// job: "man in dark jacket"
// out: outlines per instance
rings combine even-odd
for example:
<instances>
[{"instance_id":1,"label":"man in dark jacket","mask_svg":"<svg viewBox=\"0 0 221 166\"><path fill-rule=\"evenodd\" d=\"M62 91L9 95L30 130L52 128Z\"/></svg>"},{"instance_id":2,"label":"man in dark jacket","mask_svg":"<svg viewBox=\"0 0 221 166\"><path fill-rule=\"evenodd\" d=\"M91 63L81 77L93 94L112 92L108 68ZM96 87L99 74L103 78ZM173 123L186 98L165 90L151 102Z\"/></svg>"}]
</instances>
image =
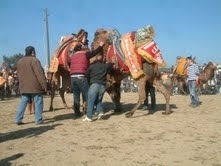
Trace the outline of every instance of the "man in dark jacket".
<instances>
[{"instance_id":1,"label":"man in dark jacket","mask_svg":"<svg viewBox=\"0 0 221 166\"><path fill-rule=\"evenodd\" d=\"M17 112L15 120L16 124L20 125L24 123L22 121L23 119L24 114L27 104L32 100L34 101L35 105L35 120L36 124L41 124L43 121L42 113L43 111L43 94L46 90L47 86L46 79L43 69L40 62L36 57L35 47L31 46L27 46L25 50L25 56L20 59L17 64L17 72L19 83L20 95L21 93L20 102Z\"/></svg>"},{"instance_id":2,"label":"man in dark jacket","mask_svg":"<svg viewBox=\"0 0 221 166\"><path fill-rule=\"evenodd\" d=\"M88 91L87 115L85 119L82 120L85 121L91 122L92 120L92 118L94 107L96 107L96 111L100 114L98 114L98 119L101 119L104 114L103 106L102 105L102 101L106 88L106 77L108 73L109 72L110 72L113 67L113 63L103 63L101 55L97 55L96 60L94 63L90 64L90 65L86 73L86 76L89 81L90 86Z\"/></svg>"}]
</instances>

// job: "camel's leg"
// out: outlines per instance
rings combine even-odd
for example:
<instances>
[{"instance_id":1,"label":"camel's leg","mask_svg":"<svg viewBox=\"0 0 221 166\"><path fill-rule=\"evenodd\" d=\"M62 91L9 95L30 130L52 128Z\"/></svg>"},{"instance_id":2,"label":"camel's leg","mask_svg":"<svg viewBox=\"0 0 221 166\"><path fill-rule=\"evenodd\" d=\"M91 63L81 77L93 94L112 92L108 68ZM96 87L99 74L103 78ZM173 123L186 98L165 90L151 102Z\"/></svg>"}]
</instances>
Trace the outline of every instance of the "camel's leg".
<instances>
[{"instance_id":1,"label":"camel's leg","mask_svg":"<svg viewBox=\"0 0 221 166\"><path fill-rule=\"evenodd\" d=\"M49 111L54 111L53 105L53 101L55 96L55 86L53 85L52 84L51 91L50 98L51 96L50 104Z\"/></svg>"},{"instance_id":2,"label":"camel's leg","mask_svg":"<svg viewBox=\"0 0 221 166\"><path fill-rule=\"evenodd\" d=\"M169 115L171 113L170 106L169 101L170 103L170 93L164 86L160 81L161 80L154 80L154 85L157 89L158 91L162 93L165 98L166 102L166 112L165 112L162 114Z\"/></svg>"},{"instance_id":3,"label":"camel's leg","mask_svg":"<svg viewBox=\"0 0 221 166\"><path fill-rule=\"evenodd\" d=\"M179 80L178 85L178 89L183 93L181 94L188 95L187 91L184 89L185 84L185 80Z\"/></svg>"},{"instance_id":4,"label":"camel's leg","mask_svg":"<svg viewBox=\"0 0 221 166\"><path fill-rule=\"evenodd\" d=\"M144 76L140 78L136 81L136 83L138 87L139 98L137 104L133 107L131 111L128 112L124 115L127 117L131 117L134 113L141 105L145 100L146 98L146 90L145 92L146 81L148 76Z\"/></svg>"},{"instance_id":5,"label":"camel's leg","mask_svg":"<svg viewBox=\"0 0 221 166\"><path fill-rule=\"evenodd\" d=\"M121 112L122 111L121 102L120 104L121 96L120 85L122 84L118 83L120 84L116 84L116 96L113 97L112 100L114 104L115 109L113 110L116 112Z\"/></svg>"},{"instance_id":6,"label":"camel's leg","mask_svg":"<svg viewBox=\"0 0 221 166\"><path fill-rule=\"evenodd\" d=\"M83 114L86 114L87 112L87 103L82 94L82 110Z\"/></svg>"},{"instance_id":7,"label":"camel's leg","mask_svg":"<svg viewBox=\"0 0 221 166\"><path fill-rule=\"evenodd\" d=\"M171 96L173 95L173 91L172 93L174 84L173 80L171 80L169 85L168 90L169 91Z\"/></svg>"},{"instance_id":8,"label":"camel's leg","mask_svg":"<svg viewBox=\"0 0 221 166\"><path fill-rule=\"evenodd\" d=\"M110 86L112 86L112 87L107 89L108 94L109 94L114 106L114 111L117 112L121 112L122 110L121 104L120 102L121 98L120 83L116 83Z\"/></svg>"},{"instance_id":9,"label":"camel's leg","mask_svg":"<svg viewBox=\"0 0 221 166\"><path fill-rule=\"evenodd\" d=\"M64 107L64 108L68 109L69 108L67 104L66 103L65 97L64 96L66 89L67 88L61 88L59 91L60 96L62 100Z\"/></svg>"}]
</instances>

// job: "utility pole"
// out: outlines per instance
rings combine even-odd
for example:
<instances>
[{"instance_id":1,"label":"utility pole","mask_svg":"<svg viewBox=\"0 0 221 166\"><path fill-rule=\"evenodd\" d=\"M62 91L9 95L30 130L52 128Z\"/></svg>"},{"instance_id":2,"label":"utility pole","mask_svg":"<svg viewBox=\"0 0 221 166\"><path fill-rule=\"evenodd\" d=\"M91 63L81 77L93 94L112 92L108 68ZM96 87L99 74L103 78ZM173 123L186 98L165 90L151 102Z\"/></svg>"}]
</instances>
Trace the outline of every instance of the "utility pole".
<instances>
[{"instance_id":1,"label":"utility pole","mask_svg":"<svg viewBox=\"0 0 221 166\"><path fill-rule=\"evenodd\" d=\"M47 55L47 63L49 69L50 63L50 50L49 41L49 37L48 22L48 15L47 8L44 10L45 14L45 20L43 21L45 21L46 35L46 41Z\"/></svg>"}]
</instances>

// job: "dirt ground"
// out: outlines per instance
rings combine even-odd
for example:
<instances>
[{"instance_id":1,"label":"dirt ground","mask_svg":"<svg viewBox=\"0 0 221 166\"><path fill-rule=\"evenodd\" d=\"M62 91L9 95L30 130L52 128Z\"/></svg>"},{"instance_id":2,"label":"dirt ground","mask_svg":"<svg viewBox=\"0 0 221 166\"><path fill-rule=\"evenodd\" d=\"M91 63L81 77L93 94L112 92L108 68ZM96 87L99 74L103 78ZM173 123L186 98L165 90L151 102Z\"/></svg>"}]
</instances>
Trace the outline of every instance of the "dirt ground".
<instances>
[{"instance_id":1,"label":"dirt ground","mask_svg":"<svg viewBox=\"0 0 221 166\"><path fill-rule=\"evenodd\" d=\"M130 110L136 102L138 97L138 93L122 93L123 112L118 114L112 114L113 106L109 97L106 93L104 99L105 115L105 119L91 122L82 122L83 117L79 118L74 118L72 109L64 109L60 97L56 95L54 106L57 109L53 112L48 112L50 97L44 97L44 112L43 114L45 123L37 126L34 122L34 115L26 111L24 119L24 125L18 126L14 123L15 115L19 100L18 98L7 99L0 102L0 165L7 166L11 165L16 166L72 166L139 166L137 165L147 166L221 166L221 94L213 95L203 95L199 97L203 104L195 109L188 106L190 100L188 96L175 95L171 97L171 110L175 112L168 116L162 114L165 108L165 102L163 96L158 93L156 94L157 102L157 111L153 114L148 114L148 111L137 110L131 118L125 118L125 112ZM66 94L67 103L72 106L72 94Z\"/></svg>"}]
</instances>

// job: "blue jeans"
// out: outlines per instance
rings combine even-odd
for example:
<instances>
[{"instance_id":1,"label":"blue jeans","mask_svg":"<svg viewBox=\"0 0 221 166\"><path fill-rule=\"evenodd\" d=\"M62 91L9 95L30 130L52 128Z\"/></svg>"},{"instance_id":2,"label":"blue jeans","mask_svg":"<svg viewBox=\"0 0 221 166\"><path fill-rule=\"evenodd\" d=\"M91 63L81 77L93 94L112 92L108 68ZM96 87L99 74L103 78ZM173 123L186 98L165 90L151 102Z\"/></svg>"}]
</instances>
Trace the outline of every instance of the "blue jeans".
<instances>
[{"instance_id":1,"label":"blue jeans","mask_svg":"<svg viewBox=\"0 0 221 166\"><path fill-rule=\"evenodd\" d=\"M96 111L99 113L103 113L104 111L102 103L102 101L105 91L106 90L105 85L97 84L98 83L93 83L90 87L88 93L87 111L87 117L91 119L92 119L93 114L94 106L96 106Z\"/></svg>"},{"instance_id":2,"label":"blue jeans","mask_svg":"<svg viewBox=\"0 0 221 166\"><path fill-rule=\"evenodd\" d=\"M83 77L71 77L71 82L73 91L74 105L73 103L74 108L74 112L77 114L81 113L80 112L80 95L82 92L83 101L84 99L87 103L88 94L88 91L89 87L87 78L82 76Z\"/></svg>"},{"instance_id":3,"label":"blue jeans","mask_svg":"<svg viewBox=\"0 0 221 166\"><path fill-rule=\"evenodd\" d=\"M196 94L196 81L194 80L190 80L188 81L188 85L190 96L191 104L196 105L199 103L199 99L197 95Z\"/></svg>"},{"instance_id":4,"label":"blue jeans","mask_svg":"<svg viewBox=\"0 0 221 166\"><path fill-rule=\"evenodd\" d=\"M43 111L43 94L41 93L37 93L33 94L21 94L20 101L17 111L16 117L15 119L16 123L22 122L24 115L24 113L26 109L27 104L33 99L33 100L35 104L35 123L42 123L43 119L42 115Z\"/></svg>"}]
</instances>

